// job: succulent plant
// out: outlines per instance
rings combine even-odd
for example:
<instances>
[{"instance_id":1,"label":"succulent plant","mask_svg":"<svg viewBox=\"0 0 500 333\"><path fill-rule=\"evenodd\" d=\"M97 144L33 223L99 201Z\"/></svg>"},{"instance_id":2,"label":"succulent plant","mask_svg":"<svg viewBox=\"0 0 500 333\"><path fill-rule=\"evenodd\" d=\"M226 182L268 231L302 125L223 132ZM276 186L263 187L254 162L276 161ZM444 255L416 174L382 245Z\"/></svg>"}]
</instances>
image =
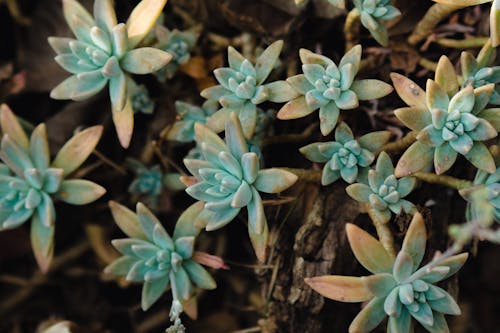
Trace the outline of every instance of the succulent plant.
<instances>
[{"instance_id":1,"label":"succulent plant","mask_svg":"<svg viewBox=\"0 0 500 333\"><path fill-rule=\"evenodd\" d=\"M498 121L500 114L500 109L486 109L494 90L495 85L491 84L474 89L470 84L459 91L459 86L454 68L448 58L443 56L438 63L435 80L427 80L426 93L412 81L398 74L392 73L393 83L399 95L409 106L394 111L397 118L417 134L417 141L407 149L397 164L395 173L397 177L405 176L418 171L425 171L431 169L433 163L437 174L441 174L449 170L456 160L458 154L464 155L475 167L493 174L496 170L495 161L483 141L496 137L500 125Z\"/></svg>"},{"instance_id":2,"label":"succulent plant","mask_svg":"<svg viewBox=\"0 0 500 333\"><path fill-rule=\"evenodd\" d=\"M258 157L256 153L248 151L248 144L245 140L240 122L236 114L231 112L226 123L225 136L225 143L220 137L207 127L199 123L195 123L195 131L196 139L204 159L199 160L185 159L184 163L197 182L186 189L187 193L196 199L205 202L203 212L197 220L197 224L209 231L221 228L230 222L238 215L242 208L247 207L248 213L248 230L254 249L259 260L264 261L268 235L268 228L261 197L259 192L270 193L277 193L285 190L296 182L297 176L287 171L278 168L260 169Z\"/></svg>"},{"instance_id":3,"label":"succulent plant","mask_svg":"<svg viewBox=\"0 0 500 333\"><path fill-rule=\"evenodd\" d=\"M168 79L171 79L175 74L181 65L184 65L188 63L191 57L191 51L195 45L198 38L198 34L191 30L181 31L175 29L171 31L163 25L158 25L155 30L158 42L154 46L157 48L165 51L172 55L172 60L164 67L155 73L155 74L160 82L164 82Z\"/></svg>"},{"instance_id":4,"label":"succulent plant","mask_svg":"<svg viewBox=\"0 0 500 333\"><path fill-rule=\"evenodd\" d=\"M500 167L498 167L495 173L491 174L481 170L478 170L474 179L472 187L460 190L460 194L468 201L467 209L466 213L468 221L479 220L484 225L489 225L492 219L500 223ZM475 192L482 190L484 191L484 195L475 196Z\"/></svg>"},{"instance_id":5,"label":"succulent plant","mask_svg":"<svg viewBox=\"0 0 500 333\"><path fill-rule=\"evenodd\" d=\"M358 261L374 275L360 277L344 276L322 276L304 279L306 283L317 292L326 297L334 300L345 302L368 302L352 322L349 328L349 332L363 333L372 331L388 316L387 332L394 333L406 333L413 332L414 323L412 318L419 322L428 332L449 332L444 314L457 315L461 313L460 309L451 295L446 291L434 284L455 274L463 265L468 257L468 253L434 259L431 263L419 268L425 252L427 238L425 224L421 215L416 213L407 232L401 249L396 258L392 257L384 248L381 243L359 227L351 224L346 225L347 236L352 250Z\"/></svg>"},{"instance_id":6,"label":"succulent plant","mask_svg":"<svg viewBox=\"0 0 500 333\"><path fill-rule=\"evenodd\" d=\"M49 268L53 255L56 212L53 201L58 200L75 205L85 205L98 199L106 192L104 188L88 180L76 179L67 179L87 158L92 152L100 139L102 132L102 126L91 127L73 136L60 150L52 162L49 149L45 124L38 125L33 131L29 139L12 111L5 104L0 106L0 123L3 134L0 150L0 158L5 165L0 164L0 230L16 228L31 219L31 238L33 250L40 269L45 272Z\"/></svg>"},{"instance_id":7,"label":"succulent plant","mask_svg":"<svg viewBox=\"0 0 500 333\"><path fill-rule=\"evenodd\" d=\"M157 208L159 196L162 193L163 187L173 191L183 190L186 187L179 181L180 174L176 173L170 173L164 174L159 165L155 165L149 169L139 161L131 158L127 159L128 165L136 175L136 177L129 186L128 191L135 196L139 197L142 201L146 202L149 207L153 209Z\"/></svg>"},{"instance_id":8,"label":"succulent plant","mask_svg":"<svg viewBox=\"0 0 500 333\"><path fill-rule=\"evenodd\" d=\"M496 56L496 50L491 47L491 42L487 42L476 59L471 53L463 51L461 55L462 83L463 88L471 84L475 89L490 84L495 84L495 88L489 102L491 104L500 105L500 86L498 85L500 82L500 66L492 66Z\"/></svg>"},{"instance_id":9,"label":"succulent plant","mask_svg":"<svg viewBox=\"0 0 500 333\"><path fill-rule=\"evenodd\" d=\"M375 38L377 42L384 46L388 46L388 32L382 21L389 21L401 15L401 13L397 8L392 5L394 1L392 0L353 0L355 7L360 13L362 25L370 31L371 35Z\"/></svg>"},{"instance_id":10,"label":"succulent plant","mask_svg":"<svg viewBox=\"0 0 500 333\"><path fill-rule=\"evenodd\" d=\"M346 190L349 195L358 202L367 203L373 217L382 223L386 223L390 220L392 213L399 214L403 211L410 214L414 213L416 209L412 203L403 199L412 191L416 184L416 178L412 177L405 177L397 179L394 174L394 168L391 160L387 153L382 152L377 159L376 168L368 171L368 185L363 183L356 183L348 186Z\"/></svg>"},{"instance_id":11,"label":"succulent plant","mask_svg":"<svg viewBox=\"0 0 500 333\"><path fill-rule=\"evenodd\" d=\"M166 290L171 289L173 298L173 308L191 298L194 293L194 285L204 289L216 289L216 283L208 272L193 258L195 239L201 230L195 227L193 222L204 206L199 203L192 205L178 218L172 238L166 231L160 222L151 212L148 208L141 203L137 204L136 213L115 202L111 201L109 205L115 221L120 228L129 238L117 239L112 241L113 246L123 255L105 268L105 272L117 276L124 276L126 280L134 282L143 282L141 305L144 311L152 306Z\"/></svg>"},{"instance_id":12,"label":"succulent plant","mask_svg":"<svg viewBox=\"0 0 500 333\"><path fill-rule=\"evenodd\" d=\"M155 108L155 104L151 98L147 89L144 85L140 85L136 84L133 80L128 80L128 91L131 99L131 103L134 114L135 113L153 114Z\"/></svg>"},{"instance_id":13,"label":"succulent plant","mask_svg":"<svg viewBox=\"0 0 500 333\"><path fill-rule=\"evenodd\" d=\"M490 33L493 47L498 47L500 44L500 0L433 0L434 2L450 5L457 7L464 7L473 6L485 3L492 2L492 5L490 15Z\"/></svg>"},{"instance_id":14,"label":"succulent plant","mask_svg":"<svg viewBox=\"0 0 500 333\"><path fill-rule=\"evenodd\" d=\"M285 81L280 81L264 84L279 57L284 41L275 41L257 58L255 66L247 59L232 47L228 47L228 57L229 67L219 68L213 71L219 85L202 90L201 95L208 100L218 100L222 108L212 116L206 124L217 133L224 130L225 123L230 112L234 112L238 114L246 138L250 139L254 134L257 122L257 105L267 101L279 103L285 102L296 97L298 93Z\"/></svg>"},{"instance_id":15,"label":"succulent plant","mask_svg":"<svg viewBox=\"0 0 500 333\"><path fill-rule=\"evenodd\" d=\"M336 127L340 111L357 108L360 100L367 100L376 99L387 95L393 90L391 86L379 80L355 80L360 64L362 49L358 44L343 56L338 66L328 58L305 49L300 49L300 57L303 64L302 69L304 73L288 78L287 82L300 93L300 96L291 100L281 108L276 117L284 120L305 117L319 108L320 128L323 135L327 135Z\"/></svg>"},{"instance_id":16,"label":"succulent plant","mask_svg":"<svg viewBox=\"0 0 500 333\"><path fill-rule=\"evenodd\" d=\"M194 125L197 123L206 124L209 117L219 110L219 106L218 101L212 100L206 100L201 107L193 105L180 101L175 101L175 106L178 118L169 131L168 130L167 139L170 140L184 142L191 142L195 140Z\"/></svg>"},{"instance_id":17,"label":"succulent plant","mask_svg":"<svg viewBox=\"0 0 500 333\"><path fill-rule=\"evenodd\" d=\"M274 132L272 125L276 117L276 111L272 109L265 111L259 108L257 115L257 123L256 128L254 134L251 139L247 140L249 147L249 151L256 153L259 157L262 164L263 162L261 147L265 138L270 136Z\"/></svg>"},{"instance_id":18,"label":"succulent plant","mask_svg":"<svg viewBox=\"0 0 500 333\"><path fill-rule=\"evenodd\" d=\"M336 141L330 142L323 142L313 143L301 148L300 152L313 162L321 163L325 163L323 170L321 183L326 186L336 181L341 178L347 182L352 183L357 180L361 182L368 182L367 176L369 168L375 158L374 153L389 140L391 133L387 131L372 132L363 136L358 139L355 139L351 130L348 125L343 122L336 128L335 137Z\"/></svg>"},{"instance_id":19,"label":"succulent plant","mask_svg":"<svg viewBox=\"0 0 500 333\"><path fill-rule=\"evenodd\" d=\"M122 23L118 24L112 0L94 0L94 17L77 0L63 0L63 6L64 16L76 39L56 37L50 37L48 41L57 54L55 60L67 71L73 74L61 83L51 91L51 97L55 99L71 99L77 101L84 100L96 94L108 86L112 106L113 118L120 141L123 147L128 147L133 131L133 112L129 94L127 90L127 81L132 80L128 74L146 74L154 72L166 65L172 57L169 53L152 47L137 47L152 27L168 0L143 0L135 7L126 24Z\"/></svg>"}]
</instances>

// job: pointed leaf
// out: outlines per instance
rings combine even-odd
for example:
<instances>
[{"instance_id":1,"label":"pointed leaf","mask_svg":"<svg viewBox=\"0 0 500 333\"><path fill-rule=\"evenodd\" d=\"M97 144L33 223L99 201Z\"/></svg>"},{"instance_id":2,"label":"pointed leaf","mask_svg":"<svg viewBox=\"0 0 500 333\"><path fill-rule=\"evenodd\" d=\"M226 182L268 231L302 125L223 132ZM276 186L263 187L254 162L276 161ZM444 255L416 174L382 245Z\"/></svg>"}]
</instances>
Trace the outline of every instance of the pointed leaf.
<instances>
[{"instance_id":1,"label":"pointed leaf","mask_svg":"<svg viewBox=\"0 0 500 333\"><path fill-rule=\"evenodd\" d=\"M382 81L373 79L367 79L363 80L358 80L354 81L350 88L351 90L355 92L359 100L372 100L381 98L390 94L394 90L392 86Z\"/></svg>"},{"instance_id":2,"label":"pointed leaf","mask_svg":"<svg viewBox=\"0 0 500 333\"><path fill-rule=\"evenodd\" d=\"M429 170L432 166L434 154L434 148L428 146L421 143L417 141L408 148L399 160L394 173L396 177L402 177L407 176L419 171L425 171Z\"/></svg>"},{"instance_id":3,"label":"pointed leaf","mask_svg":"<svg viewBox=\"0 0 500 333\"><path fill-rule=\"evenodd\" d=\"M290 101L283 106L279 111L277 115L277 119L286 120L295 119L304 117L310 114L316 110L314 109L310 109L307 104L304 95Z\"/></svg>"},{"instance_id":4,"label":"pointed leaf","mask_svg":"<svg viewBox=\"0 0 500 333\"><path fill-rule=\"evenodd\" d=\"M348 223L346 226L346 231L349 243L356 258L366 269L375 274L378 273L391 273L394 260L387 252L380 242L360 228L352 224Z\"/></svg>"},{"instance_id":5,"label":"pointed leaf","mask_svg":"<svg viewBox=\"0 0 500 333\"><path fill-rule=\"evenodd\" d=\"M113 121L118 138L122 147L124 148L128 148L133 134L134 124L134 111L132 105L131 99L129 97L126 102L125 106L123 110L112 110Z\"/></svg>"},{"instance_id":6,"label":"pointed leaf","mask_svg":"<svg viewBox=\"0 0 500 333\"><path fill-rule=\"evenodd\" d=\"M114 201L109 201L108 205L109 205L113 218L115 222L118 226L125 234L131 238L134 238L144 240L148 239L141 227L139 220L137 216L133 211L122 205Z\"/></svg>"},{"instance_id":7,"label":"pointed leaf","mask_svg":"<svg viewBox=\"0 0 500 333\"><path fill-rule=\"evenodd\" d=\"M136 45L140 43L153 27L167 2L167 0L142 0L133 10L127 22L127 30L129 38L129 46L132 50Z\"/></svg>"},{"instance_id":8,"label":"pointed leaf","mask_svg":"<svg viewBox=\"0 0 500 333\"><path fill-rule=\"evenodd\" d=\"M150 47L145 47L128 51L120 61L121 67L126 71L130 73L137 74L147 74L155 72L164 67L172 58L171 54L162 50Z\"/></svg>"},{"instance_id":9,"label":"pointed leaf","mask_svg":"<svg viewBox=\"0 0 500 333\"><path fill-rule=\"evenodd\" d=\"M143 311L147 310L160 298L167 289L169 285L169 279L168 275L158 279L150 281L145 281L142 290L141 303L141 307Z\"/></svg>"},{"instance_id":10,"label":"pointed leaf","mask_svg":"<svg viewBox=\"0 0 500 333\"><path fill-rule=\"evenodd\" d=\"M103 127L99 125L88 128L76 134L60 149L53 162L51 167L63 169L65 176L70 174L78 168L88 157L94 150L102 135Z\"/></svg>"},{"instance_id":11,"label":"pointed leaf","mask_svg":"<svg viewBox=\"0 0 500 333\"><path fill-rule=\"evenodd\" d=\"M318 293L327 298L343 302L363 302L372 299L374 296L365 286L361 278L359 277L328 275L320 276L304 279L306 284L307 284Z\"/></svg>"},{"instance_id":12,"label":"pointed leaf","mask_svg":"<svg viewBox=\"0 0 500 333\"><path fill-rule=\"evenodd\" d=\"M443 55L440 59L437 66L435 74L435 79L436 83L442 87L446 91L449 96L455 95L459 89L458 81L455 69L448 57Z\"/></svg>"},{"instance_id":13,"label":"pointed leaf","mask_svg":"<svg viewBox=\"0 0 500 333\"><path fill-rule=\"evenodd\" d=\"M275 63L279 58L283 45L283 40L278 40L266 48L264 51L257 59L255 67L257 74L256 73L257 84L262 84L268 76L274 67Z\"/></svg>"},{"instance_id":14,"label":"pointed leaf","mask_svg":"<svg viewBox=\"0 0 500 333\"><path fill-rule=\"evenodd\" d=\"M391 73L391 78L395 89L398 94L401 98L408 106L423 110L427 110L426 95L423 89L419 87L416 83L409 79L404 76L397 73Z\"/></svg>"},{"instance_id":15,"label":"pointed leaf","mask_svg":"<svg viewBox=\"0 0 500 333\"><path fill-rule=\"evenodd\" d=\"M7 104L0 104L0 122L2 133L10 136L18 145L27 150L29 147L29 141L28 137L14 114Z\"/></svg>"},{"instance_id":16,"label":"pointed leaf","mask_svg":"<svg viewBox=\"0 0 500 333\"><path fill-rule=\"evenodd\" d=\"M77 179L63 181L59 190L56 195L58 198L67 203L75 205L84 205L95 201L105 194L106 192L105 188L93 182L87 180Z\"/></svg>"},{"instance_id":17,"label":"pointed leaf","mask_svg":"<svg viewBox=\"0 0 500 333\"><path fill-rule=\"evenodd\" d=\"M413 270L415 271L419 266L422 260L425 253L426 246L427 234L424 221L422 216L420 213L416 213L413 218L409 227L406 233L403 244L401 250L406 252L413 260Z\"/></svg>"},{"instance_id":18,"label":"pointed leaf","mask_svg":"<svg viewBox=\"0 0 500 333\"><path fill-rule=\"evenodd\" d=\"M283 191L287 189L291 186L297 181L298 177L294 174L288 171L282 169L276 168L272 168L270 169L260 170L254 184L255 188L260 191L266 193L278 193Z\"/></svg>"},{"instance_id":19,"label":"pointed leaf","mask_svg":"<svg viewBox=\"0 0 500 333\"><path fill-rule=\"evenodd\" d=\"M40 269L43 273L47 272L51 263L53 257L54 247L54 233L55 229L54 225L50 226L44 225L38 217L38 214L34 214L31 225L31 242L34 254Z\"/></svg>"},{"instance_id":20,"label":"pointed leaf","mask_svg":"<svg viewBox=\"0 0 500 333\"><path fill-rule=\"evenodd\" d=\"M382 297L375 297L361 310L351 323L349 327L349 332L355 333L356 332L369 332L375 329L383 320L386 316L384 309L384 303L385 299Z\"/></svg>"}]
</instances>

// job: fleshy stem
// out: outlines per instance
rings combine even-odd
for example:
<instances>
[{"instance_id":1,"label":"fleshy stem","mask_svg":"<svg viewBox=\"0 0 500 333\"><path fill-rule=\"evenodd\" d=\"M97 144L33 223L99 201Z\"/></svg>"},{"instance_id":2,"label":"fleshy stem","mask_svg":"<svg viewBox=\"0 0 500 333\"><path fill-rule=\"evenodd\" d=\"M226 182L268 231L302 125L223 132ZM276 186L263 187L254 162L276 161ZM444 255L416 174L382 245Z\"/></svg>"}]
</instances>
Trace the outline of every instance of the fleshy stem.
<instances>
[{"instance_id":1,"label":"fleshy stem","mask_svg":"<svg viewBox=\"0 0 500 333\"><path fill-rule=\"evenodd\" d=\"M489 38L490 37L474 37L476 38L471 38L460 40L451 39L447 38L440 38L436 40L436 43L444 47L451 48L461 49L470 48L481 48L488 42Z\"/></svg>"},{"instance_id":2,"label":"fleshy stem","mask_svg":"<svg viewBox=\"0 0 500 333\"><path fill-rule=\"evenodd\" d=\"M419 61L419 65L426 69L430 71L436 71L437 65L437 63L432 61L426 58L422 57L421 57Z\"/></svg>"},{"instance_id":3,"label":"fleshy stem","mask_svg":"<svg viewBox=\"0 0 500 333\"><path fill-rule=\"evenodd\" d=\"M273 136L264 139L261 146L263 148L269 145L279 144L298 143L302 142L306 140L311 136L318 126L318 123L313 123L301 132L303 133L289 134Z\"/></svg>"},{"instance_id":4,"label":"fleshy stem","mask_svg":"<svg viewBox=\"0 0 500 333\"><path fill-rule=\"evenodd\" d=\"M399 152L406 149L416 141L416 139L418 132L414 131L411 131L402 138L401 139L394 142L391 142L384 145L378 150L376 151L375 155L379 155L382 151L384 151L388 153L395 152Z\"/></svg>"},{"instance_id":5,"label":"fleshy stem","mask_svg":"<svg viewBox=\"0 0 500 333\"><path fill-rule=\"evenodd\" d=\"M357 8L353 8L348 14L346 18L344 26L345 42L346 44L344 49L349 50L355 45L359 35L360 25L360 18L361 14Z\"/></svg>"},{"instance_id":6,"label":"fleshy stem","mask_svg":"<svg viewBox=\"0 0 500 333\"><path fill-rule=\"evenodd\" d=\"M375 214L373 214L373 209L366 203L368 213L370 217L376 230L379 240L382 245L390 255L394 258L396 257L396 253L394 243L394 238L392 233L387 223L383 223L377 218Z\"/></svg>"},{"instance_id":7,"label":"fleshy stem","mask_svg":"<svg viewBox=\"0 0 500 333\"><path fill-rule=\"evenodd\" d=\"M414 45L418 43L424 39L429 35L439 22L449 16L453 12L461 8L460 6L456 6L438 3L430 7L423 18L420 21L413 32L408 38L408 44Z\"/></svg>"},{"instance_id":8,"label":"fleshy stem","mask_svg":"<svg viewBox=\"0 0 500 333\"><path fill-rule=\"evenodd\" d=\"M322 171L320 170L310 170L294 168L279 168L281 169L292 173L296 175L300 180L308 182L319 183L321 180L322 175Z\"/></svg>"},{"instance_id":9,"label":"fleshy stem","mask_svg":"<svg viewBox=\"0 0 500 333\"><path fill-rule=\"evenodd\" d=\"M473 185L470 181L457 178L445 175L439 175L432 173L421 172L417 172L411 175L422 181L433 184L437 184L444 185L451 188L458 190L470 187Z\"/></svg>"}]
</instances>

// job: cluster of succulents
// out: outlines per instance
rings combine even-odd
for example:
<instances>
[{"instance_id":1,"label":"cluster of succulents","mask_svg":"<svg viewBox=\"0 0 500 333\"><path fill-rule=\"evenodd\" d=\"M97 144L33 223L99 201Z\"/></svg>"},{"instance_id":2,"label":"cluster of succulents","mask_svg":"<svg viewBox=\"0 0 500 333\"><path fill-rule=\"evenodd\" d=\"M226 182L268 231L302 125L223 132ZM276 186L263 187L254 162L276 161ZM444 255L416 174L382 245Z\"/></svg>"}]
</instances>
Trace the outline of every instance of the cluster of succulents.
<instances>
[{"instance_id":1,"label":"cluster of succulents","mask_svg":"<svg viewBox=\"0 0 500 333\"><path fill-rule=\"evenodd\" d=\"M48 270L53 256L56 213L53 200L60 200L71 205L84 205L99 199L106 191L102 186L87 180L69 178L91 154L100 139L102 131L102 126L94 126L75 134L59 151L52 162L45 123L38 125L28 137L17 118L4 103L0 108L0 126L3 134L0 147L0 159L4 164L0 163L0 231L18 227L31 219L31 238L33 250L40 269L44 271Z\"/></svg>"},{"instance_id":2,"label":"cluster of succulents","mask_svg":"<svg viewBox=\"0 0 500 333\"><path fill-rule=\"evenodd\" d=\"M446 55L440 58L433 79L428 79L425 91L408 78L396 73L391 74L393 86L377 79L358 79L361 70L362 46L355 45L336 63L327 56L304 49L299 50L302 73L267 83L273 69L281 69L279 59L284 43L279 39L258 54L254 64L233 47L228 47L228 66L213 70L218 84L202 90L200 94L205 100L201 106L175 101L176 121L162 133L162 139L195 144L182 161L192 176L164 172L158 164L148 168L137 160L128 159L128 165L137 176L127 188L134 202L139 201L135 212L111 200L109 204L115 222L128 237L111 241L121 256L105 268L105 272L132 282L143 283L141 307L146 311L170 288L172 295L170 315L173 326L166 332L184 332L180 316L196 293L195 287L213 290L217 284L202 264L214 268L224 268L221 258L194 251L196 239L202 230L211 231L225 227L246 210L248 233L258 262L265 263L269 238L269 228L262 195L282 193L296 183L301 173L294 169L264 168L263 144L272 131L274 118L285 120L301 118L319 110L319 129L324 137L334 132L335 140L310 143L299 150L311 162L322 163L321 185L328 186L342 179L347 183L346 193L367 210L379 234L379 241L351 223L346 226L347 237L356 258L373 275L361 277L325 276L306 278L305 282L324 297L346 302L368 302L351 324L348 332L370 332L388 317L387 332L413 333L414 319L430 332L449 332L444 314L457 315L461 312L453 297L435 284L455 274L467 260L467 254L437 256L427 265L420 267L425 254L427 234L424 221L414 204L405 198L416 188L418 175L434 169L436 178L451 169L460 154L478 169L475 179L459 193L468 201L466 219L487 227L500 220L500 171L491 140L498 137L500 109L488 107L500 103L500 66L493 66L500 37L500 0L494 0L491 12L491 42L487 43L476 58L469 52L462 52L460 77ZM113 119L121 146L128 148L132 138L134 113L152 114L156 106L146 87L133 81L133 74L154 74L163 83L189 62L198 39L197 29L181 31L165 28L161 14L167 0L141 0L125 23L118 23L112 0L95 0L93 16L77 0L62 0L64 16L75 38L50 37L48 41L57 54L55 61L72 75L52 90L51 98L82 101L108 88ZM41 269L47 272L54 252L55 200L81 206L97 200L106 192L104 188L90 181L70 178L95 149L103 130L103 126L94 126L77 133L60 150L51 162L45 124L38 125L28 137L20 122L6 106L0 106L1 141L0 151L0 231L15 228L30 220L33 251ZM361 101L377 100L390 94L394 89L408 106L393 111L398 120L411 130L415 139L406 149L394 167L387 145L392 135L391 131L374 131L357 138L340 111L358 109ZM388 46L388 31L384 23L401 15L391 0L353 0L354 12L380 45ZM157 209L164 188L184 191L197 201L184 211L176 222L172 238L152 212ZM398 255L386 244L379 227L387 226L393 214L414 215ZM464 6L485 3L492 0L433 0L442 3ZM284 104L278 112L264 108L268 102ZM345 8L345 0L328 0L332 5ZM500 231L490 237L500 242Z\"/></svg>"},{"instance_id":3,"label":"cluster of succulents","mask_svg":"<svg viewBox=\"0 0 500 333\"><path fill-rule=\"evenodd\" d=\"M418 212L414 217L406 233L401 249L395 258L387 252L379 241L363 230L352 224L346 224L346 231L349 243L356 258L373 275L358 277L331 275L306 278L305 282L311 287L325 297L342 302L369 302L353 320L349 328L349 332L370 332L380 324L388 316L387 331L392 333L401 332L412 332L414 325L413 319L417 321L429 332L450 332L444 315L459 315L461 312L456 302L449 293L434 284L452 276L462 267L468 257L467 253L435 259L425 266L418 268L425 255L427 235L424 220Z\"/></svg>"},{"instance_id":4,"label":"cluster of succulents","mask_svg":"<svg viewBox=\"0 0 500 333\"><path fill-rule=\"evenodd\" d=\"M165 66L171 60L172 55L159 49L151 47L137 47L150 30L166 4L167 0L142 0L132 12L126 24L117 22L116 14L111 0L94 0L94 17L77 0L63 0L63 10L65 18L76 39L57 37L49 37L49 43L57 54L55 59L62 67L72 75L52 90L51 97L55 99L68 99L80 101L95 95L108 86L112 106L113 118L120 142L124 148L129 146L133 130L133 112L130 93L126 90L131 79L130 74L146 74L155 72Z\"/></svg>"},{"instance_id":5,"label":"cluster of succulents","mask_svg":"<svg viewBox=\"0 0 500 333\"><path fill-rule=\"evenodd\" d=\"M299 96L288 101L280 110L277 115L278 119L286 120L304 117L319 109L320 128L322 134L326 136L334 129L337 124L341 110L357 109L360 100L370 100L380 98L392 92L392 87L382 81L370 79L356 80L356 76L359 70L362 48L358 44L343 56L338 66L331 60L323 55L317 54L305 49L300 49L300 56L302 63L302 69L304 73L288 78L287 82L297 91Z\"/></svg>"}]
</instances>

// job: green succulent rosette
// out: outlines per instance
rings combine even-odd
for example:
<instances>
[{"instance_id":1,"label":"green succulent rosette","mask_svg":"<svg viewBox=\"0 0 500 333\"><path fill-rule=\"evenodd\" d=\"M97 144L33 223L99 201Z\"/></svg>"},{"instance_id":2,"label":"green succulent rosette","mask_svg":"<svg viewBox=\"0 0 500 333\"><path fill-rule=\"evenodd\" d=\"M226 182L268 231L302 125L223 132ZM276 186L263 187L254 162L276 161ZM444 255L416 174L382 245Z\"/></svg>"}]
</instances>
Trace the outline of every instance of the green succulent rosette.
<instances>
[{"instance_id":1,"label":"green succulent rosette","mask_svg":"<svg viewBox=\"0 0 500 333\"><path fill-rule=\"evenodd\" d=\"M195 294L194 286L204 289L216 289L216 283L208 272L195 260L194 246L195 240L200 230L194 226L193 221L202 209L202 205L196 203L189 208L178 218L172 238L166 231L160 222L147 207L141 203L137 204L136 213L115 202L111 201L110 208L116 223L129 238L117 239L112 241L113 246L123 255L105 268L105 273L117 276L123 276L127 281L143 283L141 302L141 307L145 311L151 307L167 290L171 289L173 298L173 306L187 301Z\"/></svg>"},{"instance_id":2,"label":"green succulent rosette","mask_svg":"<svg viewBox=\"0 0 500 333\"><path fill-rule=\"evenodd\" d=\"M367 29L368 29L377 42L384 46L388 46L388 33L387 29L383 23L383 21L390 21L401 15L401 13L397 8L392 5L395 1L391 0L353 0L356 9L359 11L362 25Z\"/></svg>"},{"instance_id":3,"label":"green succulent rosette","mask_svg":"<svg viewBox=\"0 0 500 333\"><path fill-rule=\"evenodd\" d=\"M321 163L325 163L323 170L321 182L324 186L331 184L341 178L348 183L352 183L357 180L361 182L369 182L367 178L369 167L375 159L374 153L388 141L391 135L390 131L385 131L373 132L356 139L348 125L343 122L336 128L335 135L335 141L331 142L323 142L313 143L301 148L300 152L313 162Z\"/></svg>"},{"instance_id":4,"label":"green succulent rosette","mask_svg":"<svg viewBox=\"0 0 500 333\"><path fill-rule=\"evenodd\" d=\"M246 138L251 139L257 126L258 110L257 105L267 101L279 103L289 101L297 96L297 92L285 81L277 81L265 84L264 83L270 74L279 58L283 45L283 41L276 41L261 53L257 58L255 65L233 48L228 47L228 57L229 67L219 68L213 71L219 85L207 88L200 93L207 100L216 100L223 107L215 113L206 125L218 133L223 131L229 113L234 112L238 115Z\"/></svg>"},{"instance_id":5,"label":"green succulent rosette","mask_svg":"<svg viewBox=\"0 0 500 333\"><path fill-rule=\"evenodd\" d=\"M191 57L191 51L194 47L198 39L198 34L193 30L180 31L176 29L170 30L162 25L158 25L155 29L156 37L158 41L154 46L157 48L165 51L172 55L172 60L164 67L155 73L156 76L160 82L164 82L168 79L171 79L176 73L181 65L184 65L188 63Z\"/></svg>"},{"instance_id":6,"label":"green succulent rosette","mask_svg":"<svg viewBox=\"0 0 500 333\"><path fill-rule=\"evenodd\" d=\"M113 118L120 142L125 149L129 145L133 130L133 112L130 93L126 90L131 79L130 74L146 74L155 72L166 65L172 57L169 53L152 47L137 47L153 26L168 0L143 0L135 7L126 24L118 23L112 0L94 0L94 17L77 0L63 0L63 14L76 39L57 37L49 37L49 43L57 54L55 59L61 67L73 75L61 83L51 91L51 97L56 99L81 101L95 95L108 86L112 106Z\"/></svg>"},{"instance_id":7,"label":"green succulent rosette","mask_svg":"<svg viewBox=\"0 0 500 333\"><path fill-rule=\"evenodd\" d=\"M260 192L269 193L278 193L284 191L296 182L297 176L287 171L278 168L260 169L258 154L248 151L248 143L243 134L243 130L238 117L235 113L230 113L226 125L224 141L214 132L200 123L195 123L195 131L196 141L201 151L202 159L185 159L184 164L194 177L195 184L188 187L185 191L192 197L200 201L205 202L203 211L197 219L197 224L209 231L218 229L229 223L246 207L248 212L248 230L254 249L259 260L264 261L266 253L268 234L268 227Z\"/></svg>"},{"instance_id":8,"label":"green succulent rosette","mask_svg":"<svg viewBox=\"0 0 500 333\"><path fill-rule=\"evenodd\" d=\"M170 140L189 143L195 140L195 132L194 128L196 123L206 124L208 119L219 110L219 106L218 101L212 100L206 100L201 107L180 101L175 101L175 107L177 115L177 119L167 134L167 139Z\"/></svg>"},{"instance_id":9,"label":"green succulent rosette","mask_svg":"<svg viewBox=\"0 0 500 333\"><path fill-rule=\"evenodd\" d=\"M27 221L31 219L31 240L34 253L41 270L47 272L53 256L56 213L53 200L59 200L72 205L83 205L93 202L102 196L107 191L97 184L87 180L68 178L87 158L92 152L100 139L102 132L102 126L91 127L73 136L60 150L52 162L50 153L45 124L40 124L34 129L29 138L10 109L5 104L0 106L0 122L3 135L0 147L0 158L5 164L0 164L0 231L18 227Z\"/></svg>"},{"instance_id":10,"label":"green succulent rosette","mask_svg":"<svg viewBox=\"0 0 500 333\"><path fill-rule=\"evenodd\" d=\"M368 175L368 184L361 183L357 183L350 185L346 188L347 193L354 199L359 202L366 203L369 209L369 212L372 217L381 223L386 223L391 219L392 213L397 214L406 213L411 214L416 211L414 204L404 199L414 188L416 184L416 178L412 177L405 177L398 179L394 174L394 168L390 158L384 151L378 157L375 170L369 170Z\"/></svg>"},{"instance_id":11,"label":"green succulent rosette","mask_svg":"<svg viewBox=\"0 0 500 333\"><path fill-rule=\"evenodd\" d=\"M395 174L399 177L409 175L415 172L430 170L433 165L437 174L441 174L450 169L460 153L476 167L490 173L494 173L496 169L495 162L484 141L497 137L499 126L500 109L487 107L494 91L494 83L474 89L470 84L464 88L460 88L455 70L449 59L443 55L438 64L435 80L428 80L425 92L414 82L398 74L392 73L393 83L400 97L407 103L408 107L395 110L396 117L406 126L415 132L417 141L406 150L400 159L396 167Z\"/></svg>"},{"instance_id":12,"label":"green succulent rosette","mask_svg":"<svg viewBox=\"0 0 500 333\"><path fill-rule=\"evenodd\" d=\"M435 260L427 265L419 268L425 253L427 235L423 219L420 214L416 213L406 234L401 250L395 258L386 251L381 243L359 227L351 224L346 225L347 236L352 250L357 260L374 275L359 277L331 275L306 278L305 282L316 291L327 298L344 302L368 302L354 319L349 328L349 333L369 333L382 323L384 318L388 317L387 332L392 333L409 333L414 331L415 321L419 323L426 331L434 333L441 332L450 332L444 315L459 315L461 311L453 297L445 290L434 284L452 276L462 267L468 256L467 252L460 254Z\"/></svg>"},{"instance_id":13,"label":"green succulent rosette","mask_svg":"<svg viewBox=\"0 0 500 333\"><path fill-rule=\"evenodd\" d=\"M361 58L362 48L358 44L343 56L338 66L330 59L305 49L300 49L300 57L303 64L302 69L304 73L288 78L287 82L301 95L289 101L279 110L277 117L283 120L294 119L304 117L319 109L320 128L323 135L327 135L334 129L337 124L341 110L348 110L358 108L360 100L370 100L380 98L392 92L392 87L382 81L369 79L363 80L356 80Z\"/></svg>"}]
</instances>

